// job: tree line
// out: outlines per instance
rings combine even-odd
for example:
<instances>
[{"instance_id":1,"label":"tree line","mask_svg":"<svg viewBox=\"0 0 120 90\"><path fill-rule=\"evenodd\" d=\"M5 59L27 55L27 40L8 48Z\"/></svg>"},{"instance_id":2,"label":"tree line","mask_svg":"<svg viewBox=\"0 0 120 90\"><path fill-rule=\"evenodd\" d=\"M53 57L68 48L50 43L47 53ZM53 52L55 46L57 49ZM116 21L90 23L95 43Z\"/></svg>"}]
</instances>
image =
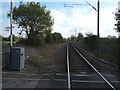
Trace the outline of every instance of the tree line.
<instances>
[{"instance_id":1,"label":"tree line","mask_svg":"<svg viewBox=\"0 0 120 90\"><path fill-rule=\"evenodd\" d=\"M50 44L53 43L60 43L64 41L64 40L61 34L56 32L53 33L50 33L47 37L43 37L41 41L36 41L36 39L34 42L30 41L32 42L28 42L27 38L17 36L13 34L12 38L13 36L13 39L12 39L14 43L27 44L32 45L44 45L46 43ZM6 41L10 43L10 35L9 37L5 37L1 36L2 40L2 41ZM37 43L39 42L39 44Z\"/></svg>"}]
</instances>

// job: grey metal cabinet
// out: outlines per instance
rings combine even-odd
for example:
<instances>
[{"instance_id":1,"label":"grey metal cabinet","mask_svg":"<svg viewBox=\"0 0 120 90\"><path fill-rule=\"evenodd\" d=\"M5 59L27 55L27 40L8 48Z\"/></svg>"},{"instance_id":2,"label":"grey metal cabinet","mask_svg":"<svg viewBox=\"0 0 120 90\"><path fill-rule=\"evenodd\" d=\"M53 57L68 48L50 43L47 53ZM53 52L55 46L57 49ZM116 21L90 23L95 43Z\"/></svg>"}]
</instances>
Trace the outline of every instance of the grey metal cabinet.
<instances>
[{"instance_id":1,"label":"grey metal cabinet","mask_svg":"<svg viewBox=\"0 0 120 90\"><path fill-rule=\"evenodd\" d=\"M20 70L24 69L25 55L25 53L24 48L16 47L12 48L11 49L11 70Z\"/></svg>"}]
</instances>

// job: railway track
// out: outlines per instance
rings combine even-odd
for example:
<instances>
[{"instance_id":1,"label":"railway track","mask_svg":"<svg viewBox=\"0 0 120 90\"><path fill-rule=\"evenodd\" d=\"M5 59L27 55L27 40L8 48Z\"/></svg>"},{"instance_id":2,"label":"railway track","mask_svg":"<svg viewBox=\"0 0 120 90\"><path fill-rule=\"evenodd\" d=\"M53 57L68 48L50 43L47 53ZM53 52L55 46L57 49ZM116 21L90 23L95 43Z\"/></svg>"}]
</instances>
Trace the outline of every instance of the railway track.
<instances>
[{"instance_id":1,"label":"railway track","mask_svg":"<svg viewBox=\"0 0 120 90\"><path fill-rule=\"evenodd\" d=\"M98 88L103 88L112 90L116 90L116 89L111 82L108 82L110 81L106 79L95 67L95 66L90 63L79 51L76 47L70 45L68 46L67 44L67 68L68 86L69 90L76 88L95 88L93 89Z\"/></svg>"},{"instance_id":2,"label":"railway track","mask_svg":"<svg viewBox=\"0 0 120 90\"><path fill-rule=\"evenodd\" d=\"M55 90L59 89L64 90L90 90L88 89L95 90L99 90L97 89L104 90L120 90L119 87L119 81L117 76L113 74L111 74L107 72L102 72L102 75L97 69L101 70L100 69L102 68L98 68L97 65L92 65L94 64L93 62L94 60L91 61L86 59L79 51L80 51L83 53L80 48L80 50L79 50L71 45L72 44L68 44L66 49L66 44L64 47L63 52L59 52L63 54L62 55L58 54L59 57L62 57L62 59L59 59L63 62L59 64L63 65L62 66L63 70L60 71L62 72L42 72L38 74L34 74L21 72L17 73L19 72L7 71L9 72L5 71L2 73L3 75L2 79L3 83L3 88L33 88L33 90L40 90L44 89L51 90L51 89ZM57 57L56 60L58 60ZM101 66L103 65L101 64L100 64ZM99 64L98 62L97 64ZM88 62L89 61L91 62Z\"/></svg>"}]
</instances>

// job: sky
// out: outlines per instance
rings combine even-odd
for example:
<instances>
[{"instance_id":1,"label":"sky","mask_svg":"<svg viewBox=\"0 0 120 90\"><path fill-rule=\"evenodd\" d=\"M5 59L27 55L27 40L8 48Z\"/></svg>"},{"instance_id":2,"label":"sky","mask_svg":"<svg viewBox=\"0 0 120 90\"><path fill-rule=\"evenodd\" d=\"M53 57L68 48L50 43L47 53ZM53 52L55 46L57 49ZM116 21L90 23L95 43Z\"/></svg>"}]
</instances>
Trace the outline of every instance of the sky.
<instances>
[{"instance_id":1,"label":"sky","mask_svg":"<svg viewBox=\"0 0 120 90\"><path fill-rule=\"evenodd\" d=\"M96 11L90 6L88 6L85 0L49 0L31 0L34 1L39 2L43 5L46 5L47 7L47 9L51 10L51 13L50 13L54 20L53 31L51 32L57 32L61 33L64 38L70 37L71 35L75 35L75 30L77 34L78 33L81 32L85 37L85 33L90 32L91 32L96 35L97 35L97 11ZM114 28L115 28L114 24L116 23L115 16L113 13L115 13L116 10L117 12L118 5L118 1L120 0L100 0L100 37L107 37L108 35L115 36L117 37L118 35ZM9 36L9 31L5 31L5 27L8 26L10 21L8 17L7 19L7 14L10 10L10 5L9 0L4 1L4 0L0 2L0 26L1 24L0 30L2 30L2 36ZM97 9L97 0L86 0L90 3ZM22 1L22 0L13 0L13 7L15 6L19 6L19 2ZM18 35L19 30L16 26L14 29L13 27L13 34ZM73 5L75 4L85 4L83 5ZM25 2L26 1L31 1L29 0L23 0ZM65 3L67 7L64 7L64 5Z\"/></svg>"}]
</instances>

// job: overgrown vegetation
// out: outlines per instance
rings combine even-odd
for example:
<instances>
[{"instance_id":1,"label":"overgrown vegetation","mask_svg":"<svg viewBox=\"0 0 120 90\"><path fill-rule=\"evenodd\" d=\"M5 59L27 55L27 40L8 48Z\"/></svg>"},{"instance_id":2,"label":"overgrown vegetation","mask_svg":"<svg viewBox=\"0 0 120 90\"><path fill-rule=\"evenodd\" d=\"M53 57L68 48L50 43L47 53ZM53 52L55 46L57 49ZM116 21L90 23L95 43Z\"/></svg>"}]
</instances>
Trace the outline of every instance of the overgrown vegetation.
<instances>
[{"instance_id":1,"label":"overgrown vegetation","mask_svg":"<svg viewBox=\"0 0 120 90\"><path fill-rule=\"evenodd\" d=\"M54 33L52 33L52 27L54 23L54 20L50 14L51 11L46 8L47 7L43 5L43 6L38 2L29 2L25 3L21 2L20 3L18 7L14 7L13 10L13 20L14 24L16 24L19 28L23 29L19 32L19 35L22 35L24 31L26 37L20 39L19 42L19 43L31 45L36 45L36 46L40 45L44 45L46 43L58 43L63 41L63 38L61 34L56 32ZM8 14L9 18L11 14L9 12ZM6 40L5 39L7 39L8 38L5 38L4 40L4 41L8 41ZM9 40L9 37L8 39Z\"/></svg>"},{"instance_id":2,"label":"overgrown vegetation","mask_svg":"<svg viewBox=\"0 0 120 90\"><path fill-rule=\"evenodd\" d=\"M26 46L25 45L26 56L28 56L28 58L26 60L26 71L29 72L39 73L42 72L63 72L65 70L63 66L63 65L65 62L65 60L61 58L65 58L63 55L64 52L65 54L65 50L64 49L60 49L62 48L64 44L62 43L58 43L56 44L46 45L43 47L44 46L40 47ZM59 52L60 50L60 54L58 54ZM60 56L55 56L58 55Z\"/></svg>"},{"instance_id":3,"label":"overgrown vegetation","mask_svg":"<svg viewBox=\"0 0 120 90\"><path fill-rule=\"evenodd\" d=\"M112 64L117 64L118 58L118 40L115 36L111 37L109 36L105 38L100 38L99 41L99 57L103 59L108 61L109 62L114 63ZM91 53L96 56L97 54L97 36L92 34L93 33L88 33L87 32L86 37L79 39L77 42L78 45Z\"/></svg>"},{"instance_id":4,"label":"overgrown vegetation","mask_svg":"<svg viewBox=\"0 0 120 90\"><path fill-rule=\"evenodd\" d=\"M118 71L120 76L120 9L118 9L115 13L115 18L117 22L115 25L117 27L115 28L119 35L118 40Z\"/></svg>"}]
</instances>

